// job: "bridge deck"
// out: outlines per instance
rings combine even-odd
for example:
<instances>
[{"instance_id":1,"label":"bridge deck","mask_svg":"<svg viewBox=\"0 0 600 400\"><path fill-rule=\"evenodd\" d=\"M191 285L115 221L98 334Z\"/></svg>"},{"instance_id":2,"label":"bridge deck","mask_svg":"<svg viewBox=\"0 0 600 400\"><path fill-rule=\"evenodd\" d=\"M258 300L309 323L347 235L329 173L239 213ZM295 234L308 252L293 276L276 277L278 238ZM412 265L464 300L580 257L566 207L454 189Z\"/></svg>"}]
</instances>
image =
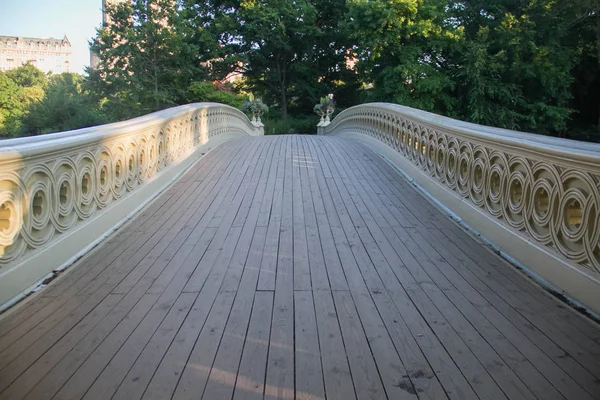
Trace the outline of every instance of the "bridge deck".
<instances>
[{"instance_id":1,"label":"bridge deck","mask_svg":"<svg viewBox=\"0 0 600 400\"><path fill-rule=\"evenodd\" d=\"M407 398L498 399L600 399L600 329L550 296L473 239L427 201L379 157L361 145L338 137L282 136L243 139L221 146L207 155L181 179L114 236L49 287L0 321L0 399L201 399L403 399Z\"/></svg>"}]
</instances>

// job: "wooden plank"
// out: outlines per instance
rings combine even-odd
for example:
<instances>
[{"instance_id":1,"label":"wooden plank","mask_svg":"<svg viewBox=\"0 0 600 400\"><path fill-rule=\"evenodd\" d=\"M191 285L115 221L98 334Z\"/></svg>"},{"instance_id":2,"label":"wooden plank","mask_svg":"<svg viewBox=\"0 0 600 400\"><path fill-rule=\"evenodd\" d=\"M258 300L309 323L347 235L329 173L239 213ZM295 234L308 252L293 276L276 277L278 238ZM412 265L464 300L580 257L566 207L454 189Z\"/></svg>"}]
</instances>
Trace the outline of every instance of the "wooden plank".
<instances>
[{"instance_id":1,"label":"wooden plank","mask_svg":"<svg viewBox=\"0 0 600 400\"><path fill-rule=\"evenodd\" d=\"M126 399L128 400L141 398L153 374L174 337L194 302L197 296L194 294L183 293L174 305L133 365L114 394L112 399ZM102 391L102 394L105 398L109 396L110 391ZM116 380L117 382L124 374L116 374ZM122 363L119 368L125 369Z\"/></svg>"},{"instance_id":2,"label":"wooden plank","mask_svg":"<svg viewBox=\"0 0 600 400\"><path fill-rule=\"evenodd\" d=\"M21 399L31 390L36 383L40 381L50 367L58 363L64 355L76 345L79 340L83 337L105 316L109 313L122 298L122 295L109 295L96 307L77 325L58 341L57 345L53 347L36 360L37 353L34 350L32 357L26 357L30 354L21 357L4 369L0 375L0 391L3 397L10 399Z\"/></svg>"},{"instance_id":3,"label":"wooden plank","mask_svg":"<svg viewBox=\"0 0 600 400\"><path fill-rule=\"evenodd\" d=\"M308 256L309 272L311 280L311 287L315 290L326 290L330 289L329 277L324 258L314 204L313 197L314 194L310 184L309 170L314 169L316 163L311 156L306 147L306 139L302 139L300 144L303 148L298 150L303 160L303 164L300 167L300 191L302 195L302 200L306 241ZM339 282L342 278L334 275L334 288L346 288L343 284ZM335 271L341 271L341 267L339 269ZM344 278L341 282L345 282Z\"/></svg>"},{"instance_id":4,"label":"wooden plank","mask_svg":"<svg viewBox=\"0 0 600 400\"><path fill-rule=\"evenodd\" d=\"M238 291L229 316L222 339L211 367L206 366L210 369L203 398L208 399L231 399L235 385L235 383L249 322L251 313L255 289L247 286L246 290Z\"/></svg>"},{"instance_id":5,"label":"wooden plank","mask_svg":"<svg viewBox=\"0 0 600 400\"><path fill-rule=\"evenodd\" d=\"M174 278L167 287L167 291L169 291L171 296L180 292L189 277L190 272L191 274L190 268L194 268L197 262L193 263L189 263L183 266L180 271L178 271ZM121 330L122 333L120 337L123 339L118 339L118 334L116 339L113 339L105 343L122 343L122 340L126 339L128 334L126 330ZM106 365L107 362L110 361L110 356L107 360L106 358L104 362L97 362L89 364L91 366ZM106 357L107 354L114 354L117 348L111 352L105 349L99 356L100 357ZM197 245L192 251L192 255L199 250ZM145 282L149 286L153 282L155 278ZM94 374L88 372L85 376L95 376ZM209 231L208 236L211 236ZM83 379L79 379L80 382ZM88 388L84 388L85 391Z\"/></svg>"},{"instance_id":6,"label":"wooden plank","mask_svg":"<svg viewBox=\"0 0 600 400\"><path fill-rule=\"evenodd\" d=\"M600 382L596 376L599 329L557 304L449 221L376 154L360 144L339 137L287 136L249 138L228 144L199 163L129 223L42 296L0 321L0 382L6 384L0 398L63 399L98 398L277 398L419 398L423 399L530 398L600 399Z\"/></svg>"},{"instance_id":7,"label":"wooden plank","mask_svg":"<svg viewBox=\"0 0 600 400\"><path fill-rule=\"evenodd\" d=\"M320 345L325 391L328 399L336 400L334 399L345 400L356 399L356 395L344 344L341 333L336 310L332 296L332 292L328 291L314 291L315 314Z\"/></svg>"},{"instance_id":8,"label":"wooden plank","mask_svg":"<svg viewBox=\"0 0 600 400\"><path fill-rule=\"evenodd\" d=\"M531 382L529 386L541 393L545 390L547 397L551 395L552 391L548 392L548 382L540 378L538 372L526 366L530 364L523 364L519 362L522 357L521 355L514 354L512 359L516 359L517 363L512 362L511 367L516 370L521 379ZM504 357L508 357L511 353L510 348L502 347L501 343L498 343L498 339L494 339L499 335L490 333L488 337L492 344L499 346L498 350ZM404 243L412 243L411 239L412 235L403 235L400 240ZM485 325L481 325L484 323L480 318L478 326L483 330L489 327ZM429 242L440 242L435 240L426 240L424 239L419 242L424 245ZM423 251L418 250L413 252L414 255L424 255ZM465 303L461 303L459 307L461 310L469 306ZM478 314L470 314L469 317L476 318ZM360 168L360 171L368 171L368 168ZM425 254L433 254L428 248ZM526 371L522 371L523 367L528 369L529 373ZM375 182L375 179L369 179L369 182ZM516 343L522 344L522 341L516 341ZM443 268L444 272L448 270L448 268ZM440 302L436 300L436 304L440 304ZM402 229L396 228L397 232ZM398 248L397 243L394 247ZM374 178L373 174L370 178ZM552 379L553 383L556 379ZM578 392L576 388L574 392ZM425 264L426 266L430 264ZM445 293L450 293L446 291Z\"/></svg>"},{"instance_id":9,"label":"wooden plank","mask_svg":"<svg viewBox=\"0 0 600 400\"><path fill-rule=\"evenodd\" d=\"M250 322L247 333L245 337L245 342L235 384L233 400L262 400L264 392L265 370L262 366L266 365L270 332L270 322L272 317L273 299L273 292L266 291L262 292L258 291L255 295Z\"/></svg>"},{"instance_id":10,"label":"wooden plank","mask_svg":"<svg viewBox=\"0 0 600 400\"><path fill-rule=\"evenodd\" d=\"M311 291L294 291L294 332L295 338L294 342L295 360L295 384L296 398L301 399L308 400L324 398L324 381L321 363L321 354L317 329L315 311L315 307Z\"/></svg>"},{"instance_id":11,"label":"wooden plank","mask_svg":"<svg viewBox=\"0 0 600 400\"><path fill-rule=\"evenodd\" d=\"M377 399L388 398L385 391L379 374L371 353L370 347L361 325L353 302L349 292L343 291L335 291L333 294L334 301L349 363L352 373L354 385L356 389L356 394L358 399Z\"/></svg>"},{"instance_id":12,"label":"wooden plank","mask_svg":"<svg viewBox=\"0 0 600 400\"><path fill-rule=\"evenodd\" d=\"M435 274L436 268L427 268L433 265L422 252L413 251L416 260L405 264L419 285L450 323L461 337L465 339L474 353L509 397L528 398L534 398L532 394L519 378L524 371L533 379L532 383L546 387L546 397L562 398L556 391L548 391L548 382L538 375L529 363L521 363L522 355L514 354L513 358L507 360L519 375L512 372L501 358L469 323L455 306L441 291L438 285L448 288L448 284L445 278L441 278L439 274ZM358 199L357 208L361 216L379 213L381 205L371 203L368 193L358 185L356 189L363 198ZM388 246L388 250L385 254L391 264L400 260L392 251L385 239L392 240L397 236L392 230L388 230L386 235L376 227L369 226L371 233L379 237L378 244ZM393 248L400 254L405 254L409 251L404 248L404 244L409 246L413 243L410 236L406 235L398 240L394 241ZM380 219L380 224L385 224L383 228L390 228L385 219ZM373 218L367 218L367 225L375 224ZM503 353L504 358L508 357L507 353ZM495 333L488 340L499 334ZM448 319L448 315L453 317ZM508 350L505 346L503 350Z\"/></svg>"},{"instance_id":13,"label":"wooden plank","mask_svg":"<svg viewBox=\"0 0 600 400\"><path fill-rule=\"evenodd\" d=\"M285 161L285 150L284 141L280 139L279 152L277 162L277 170L274 172L276 177L269 175L269 179L275 181L271 199L266 202L272 204L269 213L267 237L259 275L258 290L274 290L275 286L278 248L279 235L281 220L284 178L278 175L283 174L282 167ZM259 217L258 226L264 226L261 221L264 223L264 217ZM264 216L264 210L261 206L261 216Z\"/></svg>"},{"instance_id":14,"label":"wooden plank","mask_svg":"<svg viewBox=\"0 0 600 400\"><path fill-rule=\"evenodd\" d=\"M265 392L265 398L274 399L286 399L294 396L294 325L293 276L293 243L291 227L282 227L280 233L280 239L276 278L276 285L274 299L273 315L271 325L271 335L269 346Z\"/></svg>"},{"instance_id":15,"label":"wooden plank","mask_svg":"<svg viewBox=\"0 0 600 400\"><path fill-rule=\"evenodd\" d=\"M300 170L302 162L302 158L298 142L298 136L293 136L292 144L291 165L292 172L291 177L291 185L292 191L291 195L292 211L293 237L293 258L294 290L311 290L311 276L309 264L309 260L304 212L304 199L302 193Z\"/></svg>"},{"instance_id":16,"label":"wooden plank","mask_svg":"<svg viewBox=\"0 0 600 400\"><path fill-rule=\"evenodd\" d=\"M398 278L421 313L430 321L438 321L441 317L432 303L428 300L423 292L411 285L412 277L405 268L397 268L403 266L403 262L397 260L390 264L378 246L386 244L385 238L381 238L376 244L365 226L365 222L357 211L355 205L350 199L350 195L345 189L345 185L336 185L336 180L331 180L329 186L331 192L337 200L336 205L340 211L345 203L346 209L340 217L341 221L354 255L362 273L367 286L371 292L375 293L383 291L382 282L377 273L372 269L374 265L393 265L394 271L401 274ZM486 398L504 398L502 392L465 344L447 324L438 327L434 322L431 329L442 331L436 333L455 361L473 388ZM332 165L332 175L341 177L340 169ZM388 257L393 254L388 243L386 248ZM328 155L335 154L335 149L331 149ZM377 229L371 223L370 229Z\"/></svg>"},{"instance_id":17,"label":"wooden plank","mask_svg":"<svg viewBox=\"0 0 600 400\"><path fill-rule=\"evenodd\" d=\"M203 328L219 289L213 285L209 285L204 287L198 296L193 306L166 353L150 381L143 396L144 399L160 399L171 398L183 370L200 332Z\"/></svg>"},{"instance_id":18,"label":"wooden plank","mask_svg":"<svg viewBox=\"0 0 600 400\"><path fill-rule=\"evenodd\" d=\"M139 323L151 308L158 298L158 296L143 295L144 288L137 293L134 291L124 297L122 301L82 340L64 357L44 377L28 395L27 397L31 399L42 399L54 396L71 377L84 363L87 359L120 323L126 315L128 321L134 326Z\"/></svg>"},{"instance_id":19,"label":"wooden plank","mask_svg":"<svg viewBox=\"0 0 600 400\"><path fill-rule=\"evenodd\" d=\"M234 298L234 293L230 292L220 292L217 296L215 303L209 315L205 326L202 330L182 373L176 389L173 395L173 399L192 399L200 397L204 391L214 359L222 337L227 319L230 312Z\"/></svg>"},{"instance_id":20,"label":"wooden plank","mask_svg":"<svg viewBox=\"0 0 600 400\"><path fill-rule=\"evenodd\" d=\"M211 368L209 379L204 394L205 399L231 399L236 383L237 372L241 359L254 299L256 286L258 281L260 260L262 257L261 250L264 246L264 242L266 235L266 227L256 227L249 251L245 249L247 255L244 259L245 265L233 307L226 326L223 338L216 355L215 360ZM246 220L247 224L253 228L258 216L259 207L254 205L250 212L254 216Z\"/></svg>"},{"instance_id":21,"label":"wooden plank","mask_svg":"<svg viewBox=\"0 0 600 400\"><path fill-rule=\"evenodd\" d=\"M176 295L170 295L160 299L145 317L97 378L84 397L89 400L111 397L117 389L123 379L154 335L158 335L158 340L165 334L165 325L177 326L179 321L186 315L196 295L183 293L176 301ZM163 326L163 332L160 331L160 326Z\"/></svg>"}]
</instances>

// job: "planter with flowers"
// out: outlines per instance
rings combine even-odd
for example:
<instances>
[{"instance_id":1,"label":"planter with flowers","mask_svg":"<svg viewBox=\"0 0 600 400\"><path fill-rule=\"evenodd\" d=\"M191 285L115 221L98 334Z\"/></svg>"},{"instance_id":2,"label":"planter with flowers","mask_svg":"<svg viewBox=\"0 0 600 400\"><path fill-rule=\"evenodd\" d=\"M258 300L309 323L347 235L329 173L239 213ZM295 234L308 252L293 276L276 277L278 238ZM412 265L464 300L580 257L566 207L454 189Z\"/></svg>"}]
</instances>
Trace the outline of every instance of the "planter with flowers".
<instances>
[{"instance_id":1,"label":"planter with flowers","mask_svg":"<svg viewBox=\"0 0 600 400\"><path fill-rule=\"evenodd\" d=\"M319 103L315 105L313 109L315 113L321 117L318 127L323 127L329 125L330 121L330 116L334 113L335 107L335 102L332 93L327 96L321 98Z\"/></svg>"},{"instance_id":2,"label":"planter with flowers","mask_svg":"<svg viewBox=\"0 0 600 400\"><path fill-rule=\"evenodd\" d=\"M244 102L240 110L249 116L252 116L252 123L258 126L264 126L261 121L260 117L266 113L269 109L259 98L255 99L253 95L249 94L249 99Z\"/></svg>"}]
</instances>

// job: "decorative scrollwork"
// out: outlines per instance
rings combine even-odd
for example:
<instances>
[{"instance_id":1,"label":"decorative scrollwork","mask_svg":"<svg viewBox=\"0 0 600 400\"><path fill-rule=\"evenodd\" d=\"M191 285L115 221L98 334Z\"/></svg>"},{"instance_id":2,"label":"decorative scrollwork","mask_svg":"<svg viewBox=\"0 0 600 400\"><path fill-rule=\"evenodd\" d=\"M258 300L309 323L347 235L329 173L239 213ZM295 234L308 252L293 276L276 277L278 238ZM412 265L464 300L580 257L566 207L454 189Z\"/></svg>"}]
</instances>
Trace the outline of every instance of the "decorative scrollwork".
<instances>
[{"instance_id":1,"label":"decorative scrollwork","mask_svg":"<svg viewBox=\"0 0 600 400\"><path fill-rule=\"evenodd\" d=\"M193 153L196 147L207 142L209 138L226 132L257 136L262 130L250 122L243 113L231 107L218 104L206 103L179 107L120 123L33 138L23 138L3 141L0 145L0 267L15 262L29 252L52 243L53 239L73 229L161 172L171 164L181 161ZM30 145L35 142L36 151L31 152Z\"/></svg>"},{"instance_id":2,"label":"decorative scrollwork","mask_svg":"<svg viewBox=\"0 0 600 400\"><path fill-rule=\"evenodd\" d=\"M551 148L570 148L568 142L557 139L544 140L551 146L537 143L536 135L505 131L463 123L405 107L381 103L352 107L339 114L330 125L323 129L323 133L332 134L348 132L368 135L390 146L426 174L522 236L556 253L584 272L600 278L600 147L594 154L595 160L581 168L578 159L582 147L573 148L573 156L544 157L544 153L553 154ZM529 150L520 147L524 141L528 141Z\"/></svg>"}]
</instances>

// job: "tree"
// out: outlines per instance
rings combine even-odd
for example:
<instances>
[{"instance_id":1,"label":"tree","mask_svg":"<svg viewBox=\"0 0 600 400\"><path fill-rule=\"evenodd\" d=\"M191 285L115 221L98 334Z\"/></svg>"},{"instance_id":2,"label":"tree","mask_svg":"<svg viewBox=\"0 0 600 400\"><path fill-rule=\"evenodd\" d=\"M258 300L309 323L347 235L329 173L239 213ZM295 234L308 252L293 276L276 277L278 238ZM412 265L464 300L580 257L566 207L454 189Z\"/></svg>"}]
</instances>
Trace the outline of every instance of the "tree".
<instances>
[{"instance_id":1,"label":"tree","mask_svg":"<svg viewBox=\"0 0 600 400\"><path fill-rule=\"evenodd\" d=\"M25 112L24 98L23 89L16 84L6 73L0 71L0 136L12 136L14 132L20 125L20 119Z\"/></svg>"},{"instance_id":2,"label":"tree","mask_svg":"<svg viewBox=\"0 0 600 400\"><path fill-rule=\"evenodd\" d=\"M595 141L600 141L600 0L581 0L576 2L563 2L559 11L567 21L567 39L570 46L576 50L576 56L575 65L572 71L573 81L572 92L573 96L572 105L577 111L573 118L576 129L582 130L583 138L589 140L595 138ZM595 124L595 129L590 128Z\"/></svg>"},{"instance_id":3,"label":"tree","mask_svg":"<svg viewBox=\"0 0 600 400\"><path fill-rule=\"evenodd\" d=\"M63 74L50 76L48 87L42 100L31 104L28 108L28 112L22 119L21 133L28 135L33 135L70 130L92 126L108 122L106 117L98 110L98 106L83 88L83 76L72 73L61 73Z\"/></svg>"},{"instance_id":4,"label":"tree","mask_svg":"<svg viewBox=\"0 0 600 400\"><path fill-rule=\"evenodd\" d=\"M549 134L558 134L566 129L567 123L573 110L569 108L572 78L570 73L575 56L574 49L566 44L567 21L554 0L540 0L532 2L517 2L510 0L468 0L451 3L449 15L457 26L464 31L463 40L458 43L451 58L456 66L453 71L457 84L456 96L460 104L458 114L461 118L490 125Z\"/></svg>"},{"instance_id":5,"label":"tree","mask_svg":"<svg viewBox=\"0 0 600 400\"><path fill-rule=\"evenodd\" d=\"M364 82L369 85L374 85L369 95L372 100L393 102L440 113L451 114L455 101L451 94L454 84L448 69L448 49L452 42L459 40L461 31L446 21L445 7L447 2L443 0L408 0L374 1L354 0L349 2L349 10L346 26L347 31L355 39L357 56L359 61L357 67Z\"/></svg>"},{"instance_id":6,"label":"tree","mask_svg":"<svg viewBox=\"0 0 600 400\"><path fill-rule=\"evenodd\" d=\"M97 72L90 72L90 79L97 81L90 84L109 102L117 103L115 108L125 109L130 116L142 114L184 103L188 86L199 77L201 69L198 63L197 48L184 41L176 5L173 0L136 0L107 6L110 23L98 30L98 34L91 44L92 51L99 56L100 62Z\"/></svg>"},{"instance_id":7,"label":"tree","mask_svg":"<svg viewBox=\"0 0 600 400\"><path fill-rule=\"evenodd\" d=\"M229 105L236 108L240 108L245 100L245 96L234 93L231 89L224 85L218 85L208 82L193 82L188 89L188 102L215 102Z\"/></svg>"},{"instance_id":8,"label":"tree","mask_svg":"<svg viewBox=\"0 0 600 400\"><path fill-rule=\"evenodd\" d=\"M19 67L6 72L7 76L13 80L18 85L23 88L23 92L25 105L41 100L48 85L48 78L43 72L30 63L26 63Z\"/></svg>"},{"instance_id":9,"label":"tree","mask_svg":"<svg viewBox=\"0 0 600 400\"><path fill-rule=\"evenodd\" d=\"M248 90L259 94L268 102L278 104L283 119L287 118L288 108L291 104L302 112L311 113L312 103L325 93L344 85L343 79L357 80L353 74L342 75L348 71L345 67L345 52L348 39L342 44L338 23L345 13L344 0L218 0L198 1L190 0L185 2L183 15L194 33L195 40L211 49L204 59L210 68L212 79L221 79L231 73L240 73L244 75Z\"/></svg>"}]
</instances>

